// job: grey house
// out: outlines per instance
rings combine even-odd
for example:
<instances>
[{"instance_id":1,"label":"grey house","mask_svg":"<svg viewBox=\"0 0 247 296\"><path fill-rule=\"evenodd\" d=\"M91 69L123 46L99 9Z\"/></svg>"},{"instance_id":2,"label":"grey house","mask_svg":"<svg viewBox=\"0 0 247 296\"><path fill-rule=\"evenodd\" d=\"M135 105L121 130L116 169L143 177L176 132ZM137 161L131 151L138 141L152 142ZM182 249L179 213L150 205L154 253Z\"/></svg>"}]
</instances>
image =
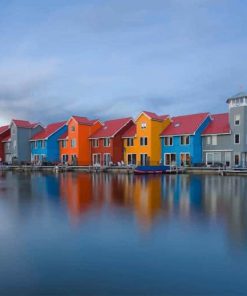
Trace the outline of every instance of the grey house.
<instances>
[{"instance_id":1,"label":"grey house","mask_svg":"<svg viewBox=\"0 0 247 296\"><path fill-rule=\"evenodd\" d=\"M218 163L221 163L229 167L239 166L246 167L247 165L247 93L240 93L226 100L229 107L229 113L211 115L212 121L204 131L202 135L203 151L203 159L206 164L210 165Z\"/></svg>"},{"instance_id":2,"label":"grey house","mask_svg":"<svg viewBox=\"0 0 247 296\"><path fill-rule=\"evenodd\" d=\"M20 163L21 162L31 162L31 153L30 140L32 136L39 132L43 130L43 127L38 123L30 123L29 121L21 120L12 120L10 127L10 137L4 141L5 149L5 159L7 163L11 164L16 162Z\"/></svg>"}]
</instances>

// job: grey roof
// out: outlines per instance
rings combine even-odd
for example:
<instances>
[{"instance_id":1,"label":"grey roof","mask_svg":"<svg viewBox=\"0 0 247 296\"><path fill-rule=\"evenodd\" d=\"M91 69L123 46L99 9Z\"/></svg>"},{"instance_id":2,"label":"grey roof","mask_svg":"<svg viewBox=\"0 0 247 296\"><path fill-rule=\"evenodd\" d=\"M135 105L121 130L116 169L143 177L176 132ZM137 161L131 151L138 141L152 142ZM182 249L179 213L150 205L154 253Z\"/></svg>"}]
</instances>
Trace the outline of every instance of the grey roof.
<instances>
[{"instance_id":1,"label":"grey roof","mask_svg":"<svg viewBox=\"0 0 247 296\"><path fill-rule=\"evenodd\" d=\"M243 97L247 97L247 92L240 92L236 94L237 95L232 96L227 99L227 104L230 100L234 99L243 98Z\"/></svg>"}]
</instances>

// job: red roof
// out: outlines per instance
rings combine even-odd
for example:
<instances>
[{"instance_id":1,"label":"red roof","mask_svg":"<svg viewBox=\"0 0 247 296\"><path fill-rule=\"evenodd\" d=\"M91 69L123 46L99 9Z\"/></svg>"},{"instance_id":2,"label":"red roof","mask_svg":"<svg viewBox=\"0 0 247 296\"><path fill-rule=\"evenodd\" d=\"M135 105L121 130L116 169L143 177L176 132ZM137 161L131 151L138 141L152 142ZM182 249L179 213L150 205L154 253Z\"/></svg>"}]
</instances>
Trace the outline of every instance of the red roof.
<instances>
[{"instance_id":1,"label":"red roof","mask_svg":"<svg viewBox=\"0 0 247 296\"><path fill-rule=\"evenodd\" d=\"M0 134L1 134L8 130L9 128L9 126L7 125L5 126L1 126L0 129Z\"/></svg>"},{"instance_id":2,"label":"red roof","mask_svg":"<svg viewBox=\"0 0 247 296\"><path fill-rule=\"evenodd\" d=\"M95 133L89 138L97 138L112 137L125 126L128 122L132 120L132 118L128 117L130 118L123 118L119 119L111 120L104 122L104 123L103 127L99 129L96 133Z\"/></svg>"},{"instance_id":3,"label":"red roof","mask_svg":"<svg viewBox=\"0 0 247 296\"><path fill-rule=\"evenodd\" d=\"M72 117L80 124L88 125L92 125L94 124L98 121L97 119L93 120L89 120L87 117L73 116Z\"/></svg>"},{"instance_id":4,"label":"red roof","mask_svg":"<svg viewBox=\"0 0 247 296\"><path fill-rule=\"evenodd\" d=\"M61 135L58 139L59 140L65 140L68 136L68 131L67 131Z\"/></svg>"},{"instance_id":5,"label":"red roof","mask_svg":"<svg viewBox=\"0 0 247 296\"><path fill-rule=\"evenodd\" d=\"M2 142L7 142L11 140L11 136L9 136L11 135L7 136L3 139L2 138Z\"/></svg>"},{"instance_id":6,"label":"red roof","mask_svg":"<svg viewBox=\"0 0 247 296\"><path fill-rule=\"evenodd\" d=\"M136 125L132 125L123 135L122 137L125 138L130 138L135 137L136 133Z\"/></svg>"},{"instance_id":7,"label":"red roof","mask_svg":"<svg viewBox=\"0 0 247 296\"><path fill-rule=\"evenodd\" d=\"M37 123L30 123L29 121L23 120L19 120L13 119L12 122L14 122L17 127L24 128L33 128L39 124Z\"/></svg>"},{"instance_id":8,"label":"red roof","mask_svg":"<svg viewBox=\"0 0 247 296\"><path fill-rule=\"evenodd\" d=\"M47 127L42 131L34 135L31 140L42 140L48 138L50 136L65 125L66 123L66 121L61 121L63 122L58 122L47 125Z\"/></svg>"},{"instance_id":9,"label":"red roof","mask_svg":"<svg viewBox=\"0 0 247 296\"><path fill-rule=\"evenodd\" d=\"M223 113L221 114L217 114L211 115L212 120L202 134L202 135L219 134L225 134L230 133L229 116L229 114L227 113Z\"/></svg>"},{"instance_id":10,"label":"red roof","mask_svg":"<svg viewBox=\"0 0 247 296\"><path fill-rule=\"evenodd\" d=\"M189 135L194 134L203 122L209 115L209 113L201 113L197 114L172 117L171 119L172 121L170 124L161 134L161 136L176 135Z\"/></svg>"},{"instance_id":11,"label":"red roof","mask_svg":"<svg viewBox=\"0 0 247 296\"><path fill-rule=\"evenodd\" d=\"M169 115L157 115L156 113L145 111L141 112L144 113L149 117L154 120L161 121L162 121L169 117Z\"/></svg>"}]
</instances>

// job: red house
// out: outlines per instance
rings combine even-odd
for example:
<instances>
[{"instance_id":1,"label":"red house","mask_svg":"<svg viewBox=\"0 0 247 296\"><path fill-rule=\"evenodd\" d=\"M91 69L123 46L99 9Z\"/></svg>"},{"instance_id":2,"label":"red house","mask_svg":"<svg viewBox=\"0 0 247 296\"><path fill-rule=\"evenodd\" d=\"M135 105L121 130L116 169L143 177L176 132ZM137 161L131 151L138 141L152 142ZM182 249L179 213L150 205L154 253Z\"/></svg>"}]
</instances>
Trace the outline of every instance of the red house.
<instances>
[{"instance_id":1,"label":"red house","mask_svg":"<svg viewBox=\"0 0 247 296\"><path fill-rule=\"evenodd\" d=\"M4 142L3 141L9 137L10 137L10 130L9 126L1 126L0 129L0 163L5 161L4 144Z\"/></svg>"},{"instance_id":2,"label":"red house","mask_svg":"<svg viewBox=\"0 0 247 296\"><path fill-rule=\"evenodd\" d=\"M112 164L117 164L124 160L124 149L122 136L130 127L134 125L132 118L122 118L120 119L110 120L105 122L101 128L90 137L91 144L91 148L92 164L95 165L101 165L108 166Z\"/></svg>"}]
</instances>

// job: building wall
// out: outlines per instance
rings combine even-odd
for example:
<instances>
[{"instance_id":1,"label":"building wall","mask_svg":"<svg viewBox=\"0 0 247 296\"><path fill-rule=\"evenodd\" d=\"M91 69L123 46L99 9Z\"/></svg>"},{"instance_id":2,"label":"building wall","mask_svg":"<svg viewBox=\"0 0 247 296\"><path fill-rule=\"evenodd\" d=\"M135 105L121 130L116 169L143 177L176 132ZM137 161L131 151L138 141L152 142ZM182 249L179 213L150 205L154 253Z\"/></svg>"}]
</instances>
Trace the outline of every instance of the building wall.
<instances>
[{"instance_id":1,"label":"building wall","mask_svg":"<svg viewBox=\"0 0 247 296\"><path fill-rule=\"evenodd\" d=\"M30 162L31 160L31 152L30 139L36 134L42 131L44 129L40 126L38 126L34 128L17 128L17 157L18 161L25 161ZM12 134L11 136L11 141L12 139Z\"/></svg>"},{"instance_id":2,"label":"building wall","mask_svg":"<svg viewBox=\"0 0 247 296\"><path fill-rule=\"evenodd\" d=\"M2 141L2 140L10 135L10 129L7 130L0 135L0 160L1 158L0 162L3 161L5 161L5 145Z\"/></svg>"},{"instance_id":3,"label":"building wall","mask_svg":"<svg viewBox=\"0 0 247 296\"><path fill-rule=\"evenodd\" d=\"M140 164L141 158L141 154L147 154L149 158L150 165L158 165L160 162L161 150L160 137L160 133L170 124L170 119L168 118L162 122L160 121L151 120L149 117L142 113L136 121L136 135L134 138L134 146L127 146L127 139L124 139L124 160L126 164L128 160L128 154L136 154L137 164ZM140 146L140 137L148 137L148 145L144 146ZM142 123L146 123L146 128L142 128Z\"/></svg>"},{"instance_id":4,"label":"building wall","mask_svg":"<svg viewBox=\"0 0 247 296\"><path fill-rule=\"evenodd\" d=\"M175 136L173 136L173 145L171 146L165 146L165 141L164 137L161 138L162 152L162 162L164 165L165 161L165 154L176 154L176 165L179 166L181 165L181 154L184 153L189 153L190 155L190 160L191 164L201 163L203 161L202 150L202 141L201 134L206 127L207 127L210 122L210 118L208 116L207 118L200 126L197 130L194 135L189 135L189 144L187 145L181 145L181 135Z\"/></svg>"},{"instance_id":5,"label":"building wall","mask_svg":"<svg viewBox=\"0 0 247 296\"><path fill-rule=\"evenodd\" d=\"M87 125L78 124L78 122L73 118L72 117L68 123L68 138L67 145L64 149L62 146L62 141L59 141L60 149L60 160L62 159L62 155L68 155L69 159L68 163L72 165L72 161L71 157L72 155L76 155L77 159L77 164L80 165L90 165L91 163L91 147L89 137L94 133L100 128L102 127L102 124L99 122L91 126ZM72 138L76 140L76 147L71 147L71 142ZM73 125L75 127L75 131L72 130Z\"/></svg>"}]
</instances>

